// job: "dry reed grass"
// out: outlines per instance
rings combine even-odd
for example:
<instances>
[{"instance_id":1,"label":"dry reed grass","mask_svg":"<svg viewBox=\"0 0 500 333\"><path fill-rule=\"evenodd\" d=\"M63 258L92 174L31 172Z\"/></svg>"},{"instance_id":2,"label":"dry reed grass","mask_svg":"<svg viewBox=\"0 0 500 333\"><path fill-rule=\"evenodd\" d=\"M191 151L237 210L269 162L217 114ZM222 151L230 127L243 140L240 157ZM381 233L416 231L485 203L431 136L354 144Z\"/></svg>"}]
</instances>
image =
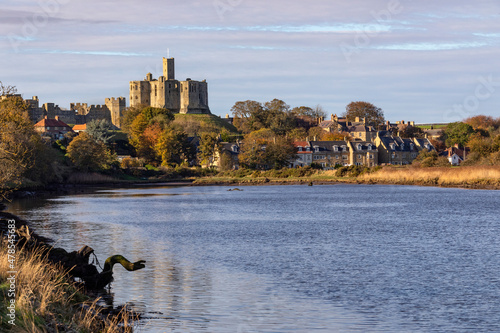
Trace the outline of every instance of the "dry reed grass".
<instances>
[{"instance_id":1,"label":"dry reed grass","mask_svg":"<svg viewBox=\"0 0 500 333\"><path fill-rule=\"evenodd\" d=\"M376 182L400 184L418 184L429 185L452 186L482 186L487 185L496 186L500 186L500 167L496 166L475 166L471 167L464 167L454 168L444 167L414 168L410 167L404 168L400 168L386 167L376 172L359 176L358 179L365 182Z\"/></svg>"},{"instance_id":2,"label":"dry reed grass","mask_svg":"<svg viewBox=\"0 0 500 333\"><path fill-rule=\"evenodd\" d=\"M81 293L69 279L66 273L59 266L48 262L40 249L29 251L22 249L17 249L15 255L16 286L15 299L15 325L11 325L7 316L7 307L11 298L8 294L10 283L6 280L10 275L7 271L12 271L9 266L6 241L2 240L0 246L0 282L2 299L0 311L0 331L7 330L13 332L82 332L131 332L134 324L129 318L130 312L123 309L118 316L109 317L102 314L101 309L97 304L97 300L90 302L88 297Z\"/></svg>"}]
</instances>

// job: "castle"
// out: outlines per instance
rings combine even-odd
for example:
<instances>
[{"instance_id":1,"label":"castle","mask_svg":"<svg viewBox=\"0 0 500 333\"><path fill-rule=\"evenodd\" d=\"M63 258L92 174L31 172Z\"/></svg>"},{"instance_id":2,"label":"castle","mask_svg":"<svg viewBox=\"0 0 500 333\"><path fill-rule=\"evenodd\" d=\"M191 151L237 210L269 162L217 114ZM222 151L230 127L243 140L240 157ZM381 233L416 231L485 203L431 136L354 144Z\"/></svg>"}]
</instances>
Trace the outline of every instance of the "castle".
<instances>
[{"instance_id":1,"label":"castle","mask_svg":"<svg viewBox=\"0 0 500 333\"><path fill-rule=\"evenodd\" d=\"M107 120L118 128L121 128L121 117L126 107L126 100L124 97L112 98L106 98L104 105L89 105L86 103L70 103L70 110L62 109L53 103L46 103L41 106L39 104L39 100L37 96L33 96L32 98L24 101L29 104L29 115L32 121L36 123L46 117L49 119L55 119L57 117L62 121L68 124L85 124L93 120L99 119L99 120L103 119Z\"/></svg>"},{"instance_id":2,"label":"castle","mask_svg":"<svg viewBox=\"0 0 500 333\"><path fill-rule=\"evenodd\" d=\"M200 81L196 81L189 78L184 81L179 81L175 79L175 75L174 58L163 58L163 75L157 79L153 79L152 73L148 73L143 81L130 81L130 107L144 105L155 107L168 109L174 113L191 114L211 114L208 104L208 88L206 80Z\"/></svg>"}]
</instances>

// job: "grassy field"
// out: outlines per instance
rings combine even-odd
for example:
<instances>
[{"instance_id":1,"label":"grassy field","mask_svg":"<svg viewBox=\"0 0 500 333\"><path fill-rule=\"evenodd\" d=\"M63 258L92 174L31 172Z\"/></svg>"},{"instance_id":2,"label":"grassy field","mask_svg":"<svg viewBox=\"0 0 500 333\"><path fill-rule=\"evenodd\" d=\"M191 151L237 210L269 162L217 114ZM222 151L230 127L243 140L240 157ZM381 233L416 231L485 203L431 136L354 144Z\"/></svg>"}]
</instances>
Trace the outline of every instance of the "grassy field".
<instances>
[{"instance_id":1,"label":"grassy field","mask_svg":"<svg viewBox=\"0 0 500 333\"><path fill-rule=\"evenodd\" d=\"M214 115L204 114L175 114L175 122L183 124L190 122L196 122L217 128L222 128L226 130L231 133L237 133L237 129L226 121L219 117Z\"/></svg>"},{"instance_id":2,"label":"grassy field","mask_svg":"<svg viewBox=\"0 0 500 333\"><path fill-rule=\"evenodd\" d=\"M425 124L423 125L419 125L415 126L424 129L431 129L432 126L433 128L434 129L442 129L446 127L448 125L446 124Z\"/></svg>"}]
</instances>

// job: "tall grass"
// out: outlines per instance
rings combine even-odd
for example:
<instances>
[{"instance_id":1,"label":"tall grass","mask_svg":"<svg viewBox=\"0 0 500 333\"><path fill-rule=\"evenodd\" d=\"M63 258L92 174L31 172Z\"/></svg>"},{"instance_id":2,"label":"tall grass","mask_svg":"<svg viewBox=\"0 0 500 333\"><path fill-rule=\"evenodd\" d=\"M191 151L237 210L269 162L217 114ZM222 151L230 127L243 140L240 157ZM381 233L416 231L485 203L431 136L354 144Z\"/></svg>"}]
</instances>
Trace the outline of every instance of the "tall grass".
<instances>
[{"instance_id":1,"label":"tall grass","mask_svg":"<svg viewBox=\"0 0 500 333\"><path fill-rule=\"evenodd\" d=\"M0 306L0 331L26 332L109 332L132 331L132 326L128 318L129 313L123 312L116 317L108 318L101 313L101 308L96 305L97 301L90 302L88 297L81 293L70 280L62 268L47 261L40 249L29 251L22 249L18 249L15 254L16 287L15 296L15 325L9 323L8 311L7 307L11 299L8 295L10 284L7 279L11 275L6 272L12 271L9 265L6 241L2 240L0 246L0 294L2 298Z\"/></svg>"},{"instance_id":2,"label":"tall grass","mask_svg":"<svg viewBox=\"0 0 500 333\"><path fill-rule=\"evenodd\" d=\"M474 166L472 167L464 167L454 168L444 167L414 168L410 167L402 168L385 167L377 172L361 175L358 179L362 181L371 182L376 182L400 184L418 184L429 185L452 186L464 186L485 185L500 186L500 167L496 166Z\"/></svg>"}]
</instances>

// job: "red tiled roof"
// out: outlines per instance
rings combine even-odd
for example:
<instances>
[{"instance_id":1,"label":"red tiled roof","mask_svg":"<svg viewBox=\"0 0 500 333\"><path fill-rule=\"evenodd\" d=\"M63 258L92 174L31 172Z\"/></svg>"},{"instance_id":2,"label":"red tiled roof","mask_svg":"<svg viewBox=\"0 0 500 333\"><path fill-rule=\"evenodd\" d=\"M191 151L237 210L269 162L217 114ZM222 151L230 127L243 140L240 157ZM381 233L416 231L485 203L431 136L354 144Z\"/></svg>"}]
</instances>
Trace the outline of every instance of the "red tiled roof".
<instances>
[{"instance_id":1,"label":"red tiled roof","mask_svg":"<svg viewBox=\"0 0 500 333\"><path fill-rule=\"evenodd\" d=\"M81 131L85 131L87 126L87 124L78 124L74 126L73 125L73 130L75 131L79 130Z\"/></svg>"},{"instance_id":2,"label":"red tiled roof","mask_svg":"<svg viewBox=\"0 0 500 333\"><path fill-rule=\"evenodd\" d=\"M71 129L71 127L65 123L59 120L55 119L50 119L44 118L34 125L36 127L65 127L69 129Z\"/></svg>"}]
</instances>

